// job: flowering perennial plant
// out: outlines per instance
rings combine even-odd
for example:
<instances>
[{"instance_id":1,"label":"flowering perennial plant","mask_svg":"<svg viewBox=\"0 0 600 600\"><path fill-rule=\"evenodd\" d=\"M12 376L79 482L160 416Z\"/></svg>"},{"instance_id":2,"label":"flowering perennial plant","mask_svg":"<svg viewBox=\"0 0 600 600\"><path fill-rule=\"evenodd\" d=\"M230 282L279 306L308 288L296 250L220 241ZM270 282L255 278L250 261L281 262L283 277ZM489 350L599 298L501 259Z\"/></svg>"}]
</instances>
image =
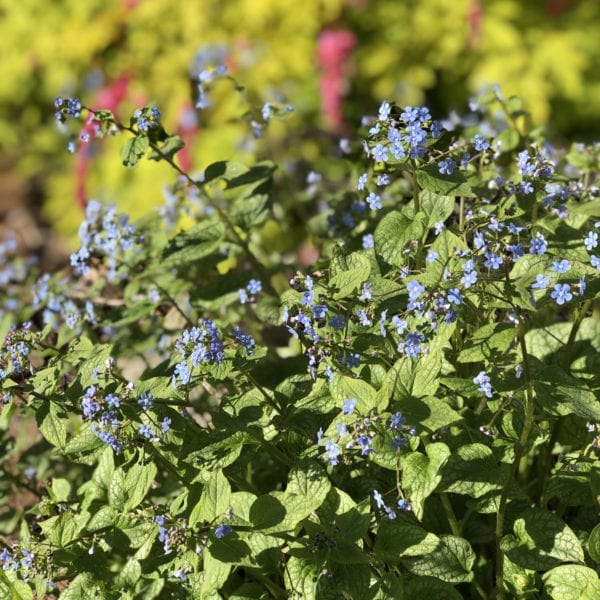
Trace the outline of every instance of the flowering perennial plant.
<instances>
[{"instance_id":1,"label":"flowering perennial plant","mask_svg":"<svg viewBox=\"0 0 600 600\"><path fill-rule=\"evenodd\" d=\"M2 597L193 598L471 598L544 597L565 599L600 596L600 522L597 511L600 465L600 320L598 146L579 146L563 152L516 126L523 105L492 90L465 119L434 118L426 107L399 107L387 102L363 121L362 139L344 139L348 185L327 181L327 168L279 175L268 160L251 166L219 161L192 177L176 162L183 140L166 132L156 107L139 108L126 126L107 111L91 111L75 98L58 98L55 116L66 125L94 121L93 135L121 134L126 137L121 159L129 169L146 157L173 166L175 181L166 183L167 206L135 223L112 207L90 200L71 265L56 273L36 273L33 264L16 257L16 242L0 242L0 301L1 471L0 588ZM199 65L198 109L209 102L210 85L228 72ZM278 203L296 177L299 210L291 215ZM280 109L270 103L262 106L263 127ZM273 230L297 243L292 249L270 235Z\"/></svg>"}]
</instances>

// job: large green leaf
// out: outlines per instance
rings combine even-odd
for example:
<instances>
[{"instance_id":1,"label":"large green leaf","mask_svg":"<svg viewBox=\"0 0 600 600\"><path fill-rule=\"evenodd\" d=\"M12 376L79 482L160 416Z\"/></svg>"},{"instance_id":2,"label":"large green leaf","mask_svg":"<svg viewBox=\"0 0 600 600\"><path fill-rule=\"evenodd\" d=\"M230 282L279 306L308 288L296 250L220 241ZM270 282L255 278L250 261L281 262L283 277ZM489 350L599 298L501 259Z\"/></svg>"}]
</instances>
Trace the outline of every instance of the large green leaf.
<instances>
[{"instance_id":1,"label":"large green leaf","mask_svg":"<svg viewBox=\"0 0 600 600\"><path fill-rule=\"evenodd\" d=\"M600 582L597 572L588 567L579 565L563 565L554 568L543 575L544 591L548 597L554 600L597 600L600 596Z\"/></svg>"},{"instance_id":2,"label":"large green leaf","mask_svg":"<svg viewBox=\"0 0 600 600\"><path fill-rule=\"evenodd\" d=\"M472 570L475 560L475 554L468 541L454 536L446 535L439 538L438 546L429 553L411 558L405 558L401 560L408 570L417 575L434 577L449 583L458 583L471 581L474 574Z\"/></svg>"},{"instance_id":3,"label":"large green leaf","mask_svg":"<svg viewBox=\"0 0 600 600\"><path fill-rule=\"evenodd\" d=\"M423 516L424 504L425 499L434 491L442 479L441 470L451 454L450 450L446 444L437 442L429 444L426 448L427 457L419 452L414 452L401 457L402 473L402 485L412 505L415 516L420 520Z\"/></svg>"},{"instance_id":4,"label":"large green leaf","mask_svg":"<svg viewBox=\"0 0 600 600\"><path fill-rule=\"evenodd\" d=\"M36 412L36 418L40 431L46 440L55 446L64 451L67 440L67 432L66 428L67 414L63 405L56 401L52 400L45 400Z\"/></svg>"},{"instance_id":5,"label":"large green leaf","mask_svg":"<svg viewBox=\"0 0 600 600\"><path fill-rule=\"evenodd\" d=\"M418 525L397 520L392 521L386 520L380 524L374 547L375 554L384 562L397 563L402 557L412 557L426 555L436 550L440 543L440 538Z\"/></svg>"},{"instance_id":6,"label":"large green leaf","mask_svg":"<svg viewBox=\"0 0 600 600\"><path fill-rule=\"evenodd\" d=\"M494 456L490 448L480 443L473 443L458 447L449 458L442 470L443 478L439 489L449 492L467 495L478 498L491 492L501 490L506 479L508 469L503 467Z\"/></svg>"},{"instance_id":7,"label":"large green leaf","mask_svg":"<svg viewBox=\"0 0 600 600\"><path fill-rule=\"evenodd\" d=\"M515 564L527 569L538 570L546 570L554 567L563 562L583 562L584 555L581 543L575 533L558 516L538 508L529 508L520 512L513 526L514 535L507 535L502 539L501 548Z\"/></svg>"},{"instance_id":8,"label":"large green leaf","mask_svg":"<svg viewBox=\"0 0 600 600\"><path fill-rule=\"evenodd\" d=\"M416 179L418 184L423 190L444 196L465 196L469 197L475 195L471 186L477 179L471 174L467 174L458 170L450 175L444 175L440 174L437 164L432 164L419 169L416 174Z\"/></svg>"},{"instance_id":9,"label":"large green leaf","mask_svg":"<svg viewBox=\"0 0 600 600\"><path fill-rule=\"evenodd\" d=\"M124 166L129 167L135 166L144 155L148 149L149 145L149 138L145 135L138 135L127 140L124 145L121 151L121 159Z\"/></svg>"},{"instance_id":10,"label":"large green leaf","mask_svg":"<svg viewBox=\"0 0 600 600\"><path fill-rule=\"evenodd\" d=\"M170 267L181 266L198 260L211 254L219 247L224 236L224 226L219 220L207 220L186 231L180 233L174 237L163 251L160 266L169 268Z\"/></svg>"},{"instance_id":11,"label":"large green leaf","mask_svg":"<svg viewBox=\"0 0 600 600\"><path fill-rule=\"evenodd\" d=\"M514 326L504 323L496 323L483 326L474 332L467 340L463 348L458 357L459 362L478 362L483 361L492 363L502 358L513 342L516 338L517 332Z\"/></svg>"},{"instance_id":12,"label":"large green leaf","mask_svg":"<svg viewBox=\"0 0 600 600\"><path fill-rule=\"evenodd\" d=\"M197 522L206 522L211 523L220 518L224 518L226 511L230 508L231 492L231 486L220 468L212 473L210 477L206 483L199 501L192 509L189 519L189 524L192 528Z\"/></svg>"},{"instance_id":13,"label":"large green leaf","mask_svg":"<svg viewBox=\"0 0 600 600\"><path fill-rule=\"evenodd\" d=\"M383 217L377 226L374 235L376 252L387 262L393 266L402 266L406 261L406 256L405 251L410 241L421 240L426 229L426 217L423 213L419 213L413 218L396 211L392 211Z\"/></svg>"}]
</instances>

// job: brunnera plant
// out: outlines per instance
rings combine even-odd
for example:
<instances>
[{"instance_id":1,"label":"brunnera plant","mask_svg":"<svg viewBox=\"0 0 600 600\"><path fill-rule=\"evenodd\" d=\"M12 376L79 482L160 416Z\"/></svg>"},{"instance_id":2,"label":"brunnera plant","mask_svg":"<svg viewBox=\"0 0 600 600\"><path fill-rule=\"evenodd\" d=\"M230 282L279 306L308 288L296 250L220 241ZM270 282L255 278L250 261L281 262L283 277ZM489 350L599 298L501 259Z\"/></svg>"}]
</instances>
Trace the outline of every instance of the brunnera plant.
<instances>
[{"instance_id":1,"label":"brunnera plant","mask_svg":"<svg viewBox=\"0 0 600 600\"><path fill-rule=\"evenodd\" d=\"M539 133L524 131L522 102L493 90L477 99L466 117L435 120L427 108L381 104L377 115L363 119L361 139L341 141L338 158L352 184L331 183L312 170L293 190L269 160L250 166L224 161L212 164L201 174L186 174L175 161L183 141L165 132L157 107L143 107L124 125L109 112L88 110L75 98L56 99L57 119L74 127L82 118L95 135L124 135L122 162L129 168L144 158L166 161L176 171L163 208L134 223L114 208L90 199L70 266L56 273L37 273L7 239L0 248L2 291L0 381L2 390L1 437L0 589L6 598L451 598L597 598L600 594L600 456L600 323L598 147L574 145L567 152L551 147ZM267 231L274 222L281 233L300 226L318 250L315 265L305 269L295 252L272 250ZM289 108L269 106L262 109L262 125ZM177 227L184 215L191 227Z\"/></svg>"}]
</instances>

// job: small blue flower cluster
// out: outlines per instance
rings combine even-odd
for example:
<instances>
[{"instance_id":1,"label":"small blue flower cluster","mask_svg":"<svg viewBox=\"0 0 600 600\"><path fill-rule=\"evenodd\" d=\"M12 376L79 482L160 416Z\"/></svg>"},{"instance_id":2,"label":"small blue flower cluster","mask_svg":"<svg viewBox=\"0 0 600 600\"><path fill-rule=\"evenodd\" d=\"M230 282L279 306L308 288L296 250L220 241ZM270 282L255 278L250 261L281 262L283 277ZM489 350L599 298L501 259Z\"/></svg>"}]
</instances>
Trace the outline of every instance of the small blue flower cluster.
<instances>
[{"instance_id":1,"label":"small blue flower cluster","mask_svg":"<svg viewBox=\"0 0 600 600\"><path fill-rule=\"evenodd\" d=\"M83 321L95 326L98 322L94 305L90 300L86 300L82 311L76 304L64 291L60 291L57 285L50 285L50 275L46 273L42 275L32 287L32 306L38 310L43 308L42 315L42 320L45 326L51 324L53 330L57 330L64 323L72 329L77 328ZM81 328L76 329L80 332Z\"/></svg>"},{"instance_id":2,"label":"small blue flower cluster","mask_svg":"<svg viewBox=\"0 0 600 600\"><path fill-rule=\"evenodd\" d=\"M480 371L477 376L473 378L473 383L478 384L478 390L484 394L488 398L492 398L493 394L493 389L491 385L491 380L485 371Z\"/></svg>"},{"instance_id":3,"label":"small blue flower cluster","mask_svg":"<svg viewBox=\"0 0 600 600\"><path fill-rule=\"evenodd\" d=\"M132 125L137 126L138 131L145 133L152 129L159 128L161 115L160 110L156 107L145 107L135 111L132 117Z\"/></svg>"},{"instance_id":4,"label":"small blue flower cluster","mask_svg":"<svg viewBox=\"0 0 600 600\"><path fill-rule=\"evenodd\" d=\"M11 326L0 348L0 382L5 379L8 375L13 374L22 376L28 373L33 375L33 368L30 362L29 357L32 348L34 348L40 339L40 333L33 331L33 326L31 322L22 323L20 329L15 326Z\"/></svg>"},{"instance_id":5,"label":"small blue flower cluster","mask_svg":"<svg viewBox=\"0 0 600 600\"><path fill-rule=\"evenodd\" d=\"M408 444L408 439L405 434L412 435L416 434L414 427L410 427L404 431L405 423L404 417L398 412L392 415L388 427L383 426L382 419L376 414L364 417L357 415L352 421L345 418L354 414L357 404L357 398L345 399L341 412L342 419L335 423L335 435L325 438L322 427L317 433L317 444L325 446L325 458L333 467L338 464L344 450L349 451L359 450L362 457L374 454L373 441L377 435L392 436L390 444L394 451L399 451Z\"/></svg>"},{"instance_id":6,"label":"small blue flower cluster","mask_svg":"<svg viewBox=\"0 0 600 600\"><path fill-rule=\"evenodd\" d=\"M175 348L183 360L176 363L172 380L172 384L176 389L180 386L186 386L191 382L193 369L198 367L203 363L221 363L224 359L224 348L220 332L212 320L199 320L198 325L189 329L184 330L175 343Z\"/></svg>"},{"instance_id":7,"label":"small blue flower cluster","mask_svg":"<svg viewBox=\"0 0 600 600\"><path fill-rule=\"evenodd\" d=\"M164 554L169 554L172 550L177 550L185 545L186 540L190 537L191 533L183 521L180 521L171 527L166 527L166 518L162 515L158 515L153 518L159 529L158 539L163 545Z\"/></svg>"},{"instance_id":8,"label":"small blue flower cluster","mask_svg":"<svg viewBox=\"0 0 600 600\"><path fill-rule=\"evenodd\" d=\"M70 97L63 98L59 96L55 99L54 106L56 110L55 117L60 123L64 123L67 117L78 118L82 109L82 104L78 98Z\"/></svg>"},{"instance_id":9,"label":"small blue flower cluster","mask_svg":"<svg viewBox=\"0 0 600 600\"><path fill-rule=\"evenodd\" d=\"M20 545L13 545L12 548L5 546L0 553L0 568L5 572L12 571L18 573L23 582L27 582L31 578L36 576L45 571L44 566L36 557L35 553L31 552ZM54 587L54 583L50 581L46 581L46 587L50 588Z\"/></svg>"},{"instance_id":10,"label":"small blue flower cluster","mask_svg":"<svg viewBox=\"0 0 600 600\"><path fill-rule=\"evenodd\" d=\"M373 496L375 503L376 507L384 512L390 520L396 519L397 515L394 509L387 506L380 492L376 488L373 492ZM403 498L400 498L397 502L397 506L399 510L408 512L412 512L412 506L410 502Z\"/></svg>"},{"instance_id":11,"label":"small blue flower cluster","mask_svg":"<svg viewBox=\"0 0 600 600\"><path fill-rule=\"evenodd\" d=\"M193 64L190 70L192 78L198 82L197 87L197 96L196 109L206 109L211 107L212 103L208 97L208 93L212 82L218 78L228 76L228 70L225 64L229 52L227 46L216 44L204 46L198 50L194 58Z\"/></svg>"},{"instance_id":12,"label":"small blue flower cluster","mask_svg":"<svg viewBox=\"0 0 600 600\"><path fill-rule=\"evenodd\" d=\"M246 288L241 288L238 290L239 300L241 304L245 304L251 302L255 302L257 294L262 291L262 282L255 279L251 279L247 284Z\"/></svg>"},{"instance_id":13,"label":"small blue flower cluster","mask_svg":"<svg viewBox=\"0 0 600 600\"><path fill-rule=\"evenodd\" d=\"M248 356L252 354L255 347L256 343L253 337L244 333L240 327L236 326L233 330L233 335L236 340L245 348Z\"/></svg>"},{"instance_id":14,"label":"small blue flower cluster","mask_svg":"<svg viewBox=\"0 0 600 600\"><path fill-rule=\"evenodd\" d=\"M110 282L118 279L120 262L129 254L134 254L140 250L141 239L137 234L136 227L129 223L129 216L124 213L118 214L114 205L106 206L92 199L86 206L86 216L79 229L81 248L71 255L71 265L77 274L84 275L88 273L93 257L104 257L108 269L107 276ZM121 277L125 277L124 273Z\"/></svg>"}]
</instances>

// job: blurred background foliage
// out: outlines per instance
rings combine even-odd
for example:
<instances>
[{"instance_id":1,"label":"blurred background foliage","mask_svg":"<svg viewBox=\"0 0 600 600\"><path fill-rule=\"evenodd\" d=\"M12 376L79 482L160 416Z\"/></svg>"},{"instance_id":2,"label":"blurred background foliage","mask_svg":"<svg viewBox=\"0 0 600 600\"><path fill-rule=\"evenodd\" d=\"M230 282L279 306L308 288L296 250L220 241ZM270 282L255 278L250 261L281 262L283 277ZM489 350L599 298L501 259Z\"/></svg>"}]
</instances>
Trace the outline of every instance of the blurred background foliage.
<instances>
[{"instance_id":1,"label":"blurred background foliage","mask_svg":"<svg viewBox=\"0 0 600 600\"><path fill-rule=\"evenodd\" d=\"M86 197L113 202L134 215L164 202L161 187L174 179L167 165L143 162L134 169L123 169L119 159L120 138L80 142L75 154L67 154L65 133L54 123L52 103L56 95L75 95L91 108L110 108L125 123L135 109L149 103L161 108L166 130L183 136L188 148L177 156L185 169L198 173L216 159L250 160L267 156L288 167L301 164L329 168L320 160L324 148L355 129L363 114L375 112L382 98L404 105L427 104L438 117L467 106L469 98L487 85L498 83L505 94L523 96L534 125L545 125L554 139L599 139L600 127L600 45L597 38L599 2L585 0L302 0L175 0L0 0L0 27L3 49L0 59L0 168L29 182L28 193L59 232L72 235L80 221ZM213 106L198 110L197 72L222 61L245 90L235 92L235 83L227 77L214 82L208 95ZM286 121L271 124L262 138L255 141L249 121L262 122L260 108L265 102L292 104L295 110ZM14 188L0 185L4 205L15 204ZM296 169L304 178L309 167Z\"/></svg>"}]
</instances>

